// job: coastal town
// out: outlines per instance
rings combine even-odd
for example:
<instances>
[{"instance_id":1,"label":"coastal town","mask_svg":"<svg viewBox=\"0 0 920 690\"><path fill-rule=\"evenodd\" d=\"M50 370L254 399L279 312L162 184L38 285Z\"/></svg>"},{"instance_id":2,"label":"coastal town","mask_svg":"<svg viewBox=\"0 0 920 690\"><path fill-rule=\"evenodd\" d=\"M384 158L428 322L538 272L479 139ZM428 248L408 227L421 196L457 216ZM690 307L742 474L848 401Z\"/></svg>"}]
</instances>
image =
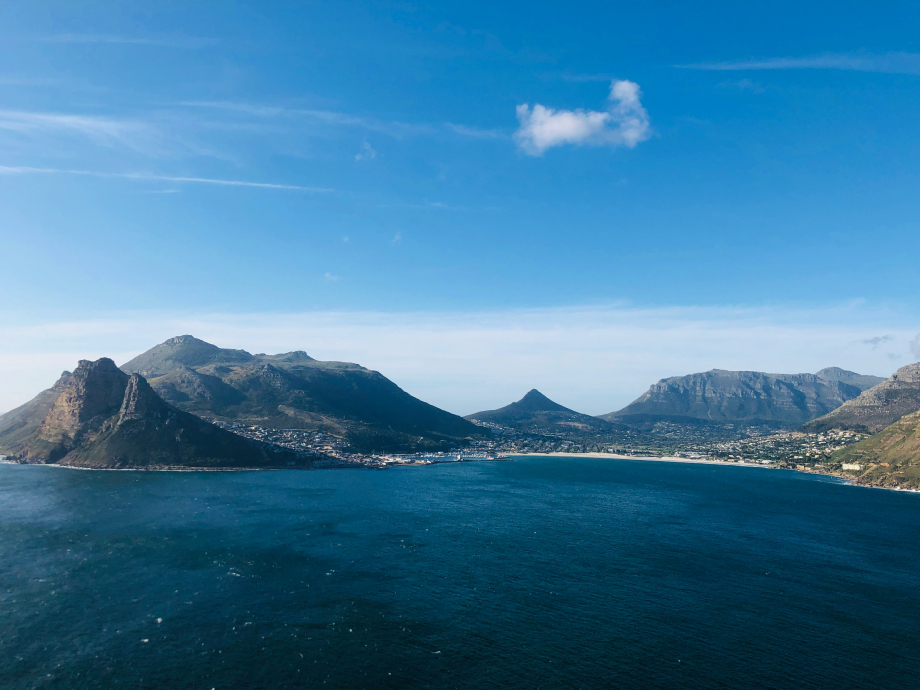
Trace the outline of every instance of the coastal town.
<instances>
[{"instance_id":1,"label":"coastal town","mask_svg":"<svg viewBox=\"0 0 920 690\"><path fill-rule=\"evenodd\" d=\"M760 427L739 428L730 438L674 425L661 424L655 425L672 428L655 429L651 432L629 431L612 438L609 434L585 435L530 434L489 422L475 422L493 431L494 439L470 441L467 445L441 452L405 454L355 452L345 439L314 429L275 429L262 426L216 421L216 425L241 436L275 448L291 450L311 461L311 466L317 468L365 467L378 469L406 465L427 465L451 462L504 460L516 455L541 454L596 454L631 457L669 457L730 463L751 463L781 468L811 471L828 463L833 453L868 436L857 432L834 430L822 433L805 433L797 431L766 432Z\"/></svg>"}]
</instances>

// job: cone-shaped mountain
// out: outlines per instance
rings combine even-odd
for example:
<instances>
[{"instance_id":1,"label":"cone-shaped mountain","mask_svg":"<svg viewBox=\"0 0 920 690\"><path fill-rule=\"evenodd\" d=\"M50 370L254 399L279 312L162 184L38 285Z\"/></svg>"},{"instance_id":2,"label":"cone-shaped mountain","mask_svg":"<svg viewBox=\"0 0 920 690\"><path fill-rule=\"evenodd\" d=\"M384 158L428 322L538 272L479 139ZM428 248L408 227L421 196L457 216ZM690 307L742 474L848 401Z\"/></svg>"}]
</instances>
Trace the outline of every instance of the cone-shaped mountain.
<instances>
[{"instance_id":1,"label":"cone-shaped mountain","mask_svg":"<svg viewBox=\"0 0 920 690\"><path fill-rule=\"evenodd\" d=\"M467 416L466 419L493 423L508 427L539 433L543 431L567 431L574 432L590 430L612 430L612 425L598 418L576 412L553 401L534 388L520 400L499 409L479 412Z\"/></svg>"}]
</instances>

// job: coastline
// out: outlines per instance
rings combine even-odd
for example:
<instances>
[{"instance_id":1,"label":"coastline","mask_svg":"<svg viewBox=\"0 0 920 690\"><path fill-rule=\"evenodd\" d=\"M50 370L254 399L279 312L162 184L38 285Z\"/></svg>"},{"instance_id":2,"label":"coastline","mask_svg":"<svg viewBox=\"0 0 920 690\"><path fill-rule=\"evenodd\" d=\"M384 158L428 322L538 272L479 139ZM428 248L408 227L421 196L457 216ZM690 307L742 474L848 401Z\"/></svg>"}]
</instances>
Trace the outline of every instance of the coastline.
<instances>
[{"instance_id":1,"label":"coastline","mask_svg":"<svg viewBox=\"0 0 920 690\"><path fill-rule=\"evenodd\" d=\"M728 466L736 466L753 467L770 470L770 466L751 462L724 462L720 461L684 458L677 456L638 456L598 452L584 453L552 452L554 453L508 453L508 457L583 457L603 459L615 459L649 461Z\"/></svg>"}]
</instances>

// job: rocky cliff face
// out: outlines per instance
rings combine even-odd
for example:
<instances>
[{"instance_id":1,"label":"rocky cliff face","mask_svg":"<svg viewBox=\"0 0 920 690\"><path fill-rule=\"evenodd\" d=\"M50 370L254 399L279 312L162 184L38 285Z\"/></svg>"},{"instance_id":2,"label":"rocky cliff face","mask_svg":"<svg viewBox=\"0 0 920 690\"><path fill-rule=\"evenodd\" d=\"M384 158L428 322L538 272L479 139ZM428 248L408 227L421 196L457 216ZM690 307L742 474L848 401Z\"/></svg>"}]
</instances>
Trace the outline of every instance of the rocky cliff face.
<instances>
[{"instance_id":1,"label":"rocky cliff face","mask_svg":"<svg viewBox=\"0 0 920 690\"><path fill-rule=\"evenodd\" d=\"M901 368L890 378L864 392L854 399L846 402L842 406L828 414L812 421L804 426L802 430L818 432L834 429L840 429L876 433L889 426L899 419L920 409L920 363L914 363Z\"/></svg>"},{"instance_id":2,"label":"rocky cliff face","mask_svg":"<svg viewBox=\"0 0 920 690\"><path fill-rule=\"evenodd\" d=\"M19 461L31 463L55 463L72 466L108 468L160 467L167 466L196 467L247 467L305 465L310 463L287 451L279 452L251 442L171 406L161 399L143 377L136 373L129 376L117 368L110 359L103 358L95 362L82 361L63 386L44 419L16 456Z\"/></svg>"},{"instance_id":3,"label":"rocky cliff face","mask_svg":"<svg viewBox=\"0 0 920 690\"><path fill-rule=\"evenodd\" d=\"M118 368L111 359L103 358L94 362L81 360L38 429L35 438L26 446L26 456L33 462L56 462L78 444L89 441L99 432L106 421L118 412L123 401L128 376Z\"/></svg>"},{"instance_id":4,"label":"rocky cliff face","mask_svg":"<svg viewBox=\"0 0 920 690\"><path fill-rule=\"evenodd\" d=\"M785 427L795 427L827 413L859 395L861 391L860 387L838 380L829 380L814 374L787 375L745 371L712 370L708 372L664 379L654 385L643 395L624 409L601 417L606 420L627 422L654 421L736 423L766 424Z\"/></svg>"},{"instance_id":5,"label":"rocky cliff face","mask_svg":"<svg viewBox=\"0 0 920 690\"><path fill-rule=\"evenodd\" d=\"M71 372L65 371L52 387L40 393L30 401L15 409L0 416L0 453L8 455L18 455L23 449L25 444L32 438L71 378Z\"/></svg>"}]
</instances>

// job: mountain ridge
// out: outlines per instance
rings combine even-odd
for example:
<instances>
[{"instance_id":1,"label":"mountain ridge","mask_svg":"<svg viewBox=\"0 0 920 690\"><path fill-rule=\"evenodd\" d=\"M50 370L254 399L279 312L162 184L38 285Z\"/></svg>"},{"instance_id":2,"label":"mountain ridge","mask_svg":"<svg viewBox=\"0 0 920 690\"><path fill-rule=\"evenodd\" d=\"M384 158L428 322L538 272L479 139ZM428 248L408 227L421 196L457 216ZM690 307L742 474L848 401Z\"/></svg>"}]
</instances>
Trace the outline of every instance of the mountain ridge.
<instances>
[{"instance_id":1,"label":"mountain ridge","mask_svg":"<svg viewBox=\"0 0 920 690\"><path fill-rule=\"evenodd\" d=\"M858 396L825 415L805 423L802 427L803 431L818 432L837 429L876 433L881 431L903 417L920 409L920 362L900 367L891 377L864 391Z\"/></svg>"},{"instance_id":2,"label":"mountain ridge","mask_svg":"<svg viewBox=\"0 0 920 690\"><path fill-rule=\"evenodd\" d=\"M466 439L485 435L482 430L466 420L413 397L381 374L352 363L318 361L301 351L270 355L253 355L243 350L223 349L189 335L173 337L121 365L125 371L148 376L150 384L164 399L178 408L209 419L275 428L316 429L346 438L356 449L388 451L448 449Z\"/></svg>"},{"instance_id":3,"label":"mountain ridge","mask_svg":"<svg viewBox=\"0 0 920 690\"><path fill-rule=\"evenodd\" d=\"M709 371L662 379L641 396L621 410L599 416L603 420L627 423L662 421L723 424L737 422L794 428L810 420L827 413L859 395L865 386L878 377L868 377L837 368L827 368L816 374L771 374L762 372L713 369Z\"/></svg>"}]
</instances>

